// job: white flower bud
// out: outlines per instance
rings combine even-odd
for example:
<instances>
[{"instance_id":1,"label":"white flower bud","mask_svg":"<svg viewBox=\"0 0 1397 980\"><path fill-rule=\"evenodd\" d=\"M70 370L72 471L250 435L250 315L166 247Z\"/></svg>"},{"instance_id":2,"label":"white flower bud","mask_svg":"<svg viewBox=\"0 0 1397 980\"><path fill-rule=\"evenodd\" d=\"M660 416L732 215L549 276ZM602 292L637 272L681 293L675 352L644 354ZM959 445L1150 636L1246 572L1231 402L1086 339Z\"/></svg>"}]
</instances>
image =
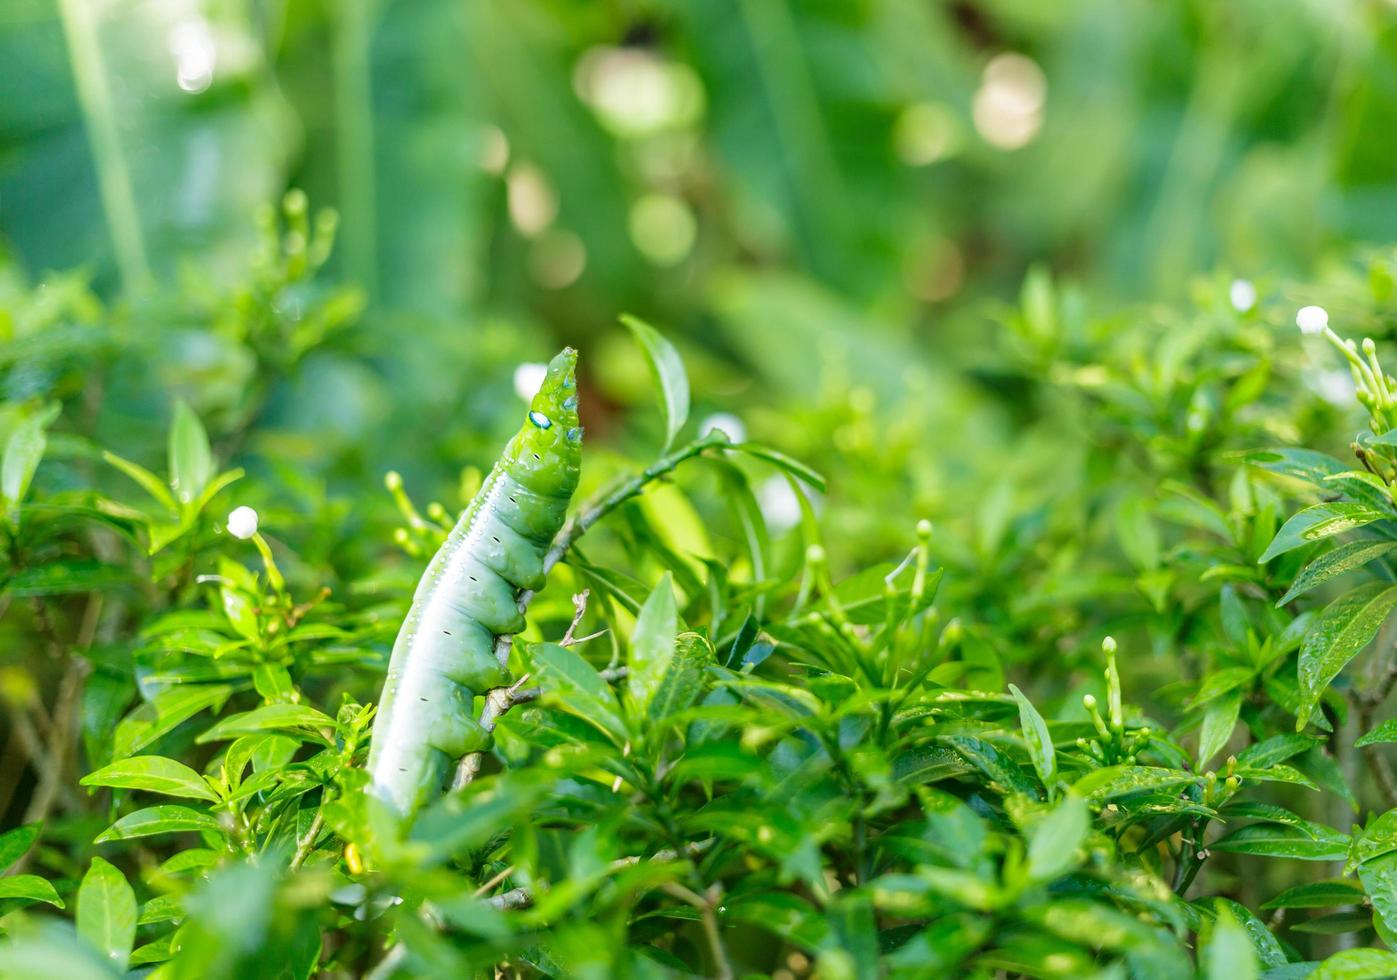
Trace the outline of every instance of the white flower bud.
<instances>
[{"instance_id":1,"label":"white flower bud","mask_svg":"<svg viewBox=\"0 0 1397 980\"><path fill-rule=\"evenodd\" d=\"M1240 313L1247 312L1255 306L1257 299L1257 292L1255 286L1250 281L1243 279L1237 279L1231 283L1229 291L1230 302L1235 310Z\"/></svg>"},{"instance_id":2,"label":"white flower bud","mask_svg":"<svg viewBox=\"0 0 1397 980\"><path fill-rule=\"evenodd\" d=\"M1322 333L1328 325L1328 314L1324 308L1312 305L1301 308L1296 314L1296 323L1302 333L1309 335Z\"/></svg>"},{"instance_id":3,"label":"white flower bud","mask_svg":"<svg viewBox=\"0 0 1397 980\"><path fill-rule=\"evenodd\" d=\"M258 514L253 508L244 505L236 508L227 516L227 532L239 539L245 540L251 538L258 531Z\"/></svg>"}]
</instances>

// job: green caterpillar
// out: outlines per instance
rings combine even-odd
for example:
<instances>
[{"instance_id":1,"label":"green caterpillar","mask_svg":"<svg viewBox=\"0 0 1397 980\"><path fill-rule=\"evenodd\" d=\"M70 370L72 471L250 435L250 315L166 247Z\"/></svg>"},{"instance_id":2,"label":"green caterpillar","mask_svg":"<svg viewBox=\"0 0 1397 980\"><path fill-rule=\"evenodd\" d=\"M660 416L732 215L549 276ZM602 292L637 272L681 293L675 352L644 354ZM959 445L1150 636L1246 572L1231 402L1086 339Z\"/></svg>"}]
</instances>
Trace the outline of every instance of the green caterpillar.
<instances>
[{"instance_id":1,"label":"green caterpillar","mask_svg":"<svg viewBox=\"0 0 1397 980\"><path fill-rule=\"evenodd\" d=\"M496 637L520 632L526 623L517 603L520 590L538 590L545 582L544 557L562 525L579 476L581 448L575 375L577 352L568 347L554 358L521 428L427 568L394 645L374 727L369 759L370 791L400 814L410 814L441 792L448 771L460 756L486 748L490 737L474 718L473 697L509 682L508 674L495 655Z\"/></svg>"}]
</instances>

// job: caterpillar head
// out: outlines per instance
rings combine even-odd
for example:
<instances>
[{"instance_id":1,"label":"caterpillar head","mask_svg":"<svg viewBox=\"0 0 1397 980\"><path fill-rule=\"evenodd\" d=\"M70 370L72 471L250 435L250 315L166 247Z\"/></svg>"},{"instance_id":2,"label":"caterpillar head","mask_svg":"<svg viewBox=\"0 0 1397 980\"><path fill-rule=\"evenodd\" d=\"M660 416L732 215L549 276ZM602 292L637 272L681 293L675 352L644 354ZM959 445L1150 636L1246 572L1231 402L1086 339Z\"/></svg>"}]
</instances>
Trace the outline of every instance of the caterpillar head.
<instances>
[{"instance_id":1,"label":"caterpillar head","mask_svg":"<svg viewBox=\"0 0 1397 980\"><path fill-rule=\"evenodd\" d=\"M576 374L577 351L568 346L549 362L544 380L533 398L523 425L506 453L511 473L524 484L537 492L553 494L570 494L575 487L579 468L582 431L579 425Z\"/></svg>"}]
</instances>

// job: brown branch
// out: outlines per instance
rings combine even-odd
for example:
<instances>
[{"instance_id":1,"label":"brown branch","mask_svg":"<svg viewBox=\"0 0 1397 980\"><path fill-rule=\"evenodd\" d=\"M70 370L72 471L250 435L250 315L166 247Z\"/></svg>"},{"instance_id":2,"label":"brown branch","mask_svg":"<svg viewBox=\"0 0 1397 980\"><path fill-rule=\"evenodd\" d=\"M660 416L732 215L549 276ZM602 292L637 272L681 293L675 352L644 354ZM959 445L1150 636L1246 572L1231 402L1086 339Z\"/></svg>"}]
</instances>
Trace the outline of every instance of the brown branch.
<instances>
[{"instance_id":1,"label":"brown branch","mask_svg":"<svg viewBox=\"0 0 1397 980\"><path fill-rule=\"evenodd\" d=\"M574 614L573 618L558 645L566 647L573 644L575 631L586 613L590 589L584 589L583 591L573 596Z\"/></svg>"},{"instance_id":2,"label":"brown branch","mask_svg":"<svg viewBox=\"0 0 1397 980\"><path fill-rule=\"evenodd\" d=\"M511 687L493 689L485 694L486 701L479 722L486 733L492 733L503 715L517 705L536 700L542 696L543 689L537 686L529 688L519 687L531 676L526 674ZM469 784L478 774L483 763L484 751L475 751L464 756L458 766L452 785L453 792ZM600 672L602 679L610 683L623 679L628 675L625 667Z\"/></svg>"},{"instance_id":3,"label":"brown branch","mask_svg":"<svg viewBox=\"0 0 1397 980\"><path fill-rule=\"evenodd\" d=\"M71 750L80 716L79 707L83 681L90 670L88 662L80 657L69 660L56 697L48 745L42 743L27 711L16 712L17 729L30 757L30 763L40 779L22 819L25 824L45 821L60 796L65 808L72 812L80 812L84 807L82 799L76 790L65 781Z\"/></svg>"}]
</instances>

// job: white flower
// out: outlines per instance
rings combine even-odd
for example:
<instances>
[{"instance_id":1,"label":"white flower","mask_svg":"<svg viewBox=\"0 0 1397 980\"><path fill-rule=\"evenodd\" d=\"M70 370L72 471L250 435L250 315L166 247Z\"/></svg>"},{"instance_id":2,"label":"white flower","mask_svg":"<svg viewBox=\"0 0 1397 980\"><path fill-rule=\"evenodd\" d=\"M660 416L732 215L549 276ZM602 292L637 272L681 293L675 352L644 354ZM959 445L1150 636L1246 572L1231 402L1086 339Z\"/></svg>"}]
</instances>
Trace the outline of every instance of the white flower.
<instances>
[{"instance_id":1,"label":"white flower","mask_svg":"<svg viewBox=\"0 0 1397 980\"><path fill-rule=\"evenodd\" d=\"M513 385L518 397L527 403L532 401L534 396L539 390L546 376L547 370L547 364L535 362L526 362L520 364L515 370L513 377Z\"/></svg>"},{"instance_id":2,"label":"white flower","mask_svg":"<svg viewBox=\"0 0 1397 980\"><path fill-rule=\"evenodd\" d=\"M1328 314L1324 308L1312 305L1301 308L1296 314L1296 323L1303 334L1321 334L1328 325Z\"/></svg>"},{"instance_id":3,"label":"white flower","mask_svg":"<svg viewBox=\"0 0 1397 980\"><path fill-rule=\"evenodd\" d=\"M772 530L780 532L795 526L801 521L801 509L799 501L787 478L781 475L774 475L761 484L757 491L758 504L764 518Z\"/></svg>"},{"instance_id":4,"label":"white flower","mask_svg":"<svg viewBox=\"0 0 1397 980\"><path fill-rule=\"evenodd\" d=\"M723 432L735 443L741 443L746 441L747 435L745 425L739 417L730 413L719 412L708 416L699 425L700 436L705 435L716 429Z\"/></svg>"},{"instance_id":5,"label":"white flower","mask_svg":"<svg viewBox=\"0 0 1397 980\"><path fill-rule=\"evenodd\" d=\"M1250 281L1243 279L1236 279L1230 284L1229 297L1232 305L1237 312L1244 313L1250 310L1256 305L1257 293L1255 286Z\"/></svg>"},{"instance_id":6,"label":"white flower","mask_svg":"<svg viewBox=\"0 0 1397 980\"><path fill-rule=\"evenodd\" d=\"M253 508L244 505L236 508L227 516L227 529L230 534L239 539L245 540L251 538L258 531L258 514Z\"/></svg>"}]
</instances>

